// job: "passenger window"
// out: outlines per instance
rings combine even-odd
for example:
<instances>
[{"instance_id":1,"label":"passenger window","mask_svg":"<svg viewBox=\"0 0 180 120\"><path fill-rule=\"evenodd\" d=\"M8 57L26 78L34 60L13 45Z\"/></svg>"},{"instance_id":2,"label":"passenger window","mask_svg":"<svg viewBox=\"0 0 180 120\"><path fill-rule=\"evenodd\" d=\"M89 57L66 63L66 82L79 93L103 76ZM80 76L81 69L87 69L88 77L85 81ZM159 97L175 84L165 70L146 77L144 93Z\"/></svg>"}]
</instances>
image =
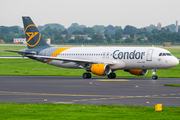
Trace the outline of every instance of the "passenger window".
<instances>
[{"instance_id":1,"label":"passenger window","mask_svg":"<svg viewBox=\"0 0 180 120\"><path fill-rule=\"evenodd\" d=\"M160 53L159 56L162 56L162 53Z\"/></svg>"}]
</instances>

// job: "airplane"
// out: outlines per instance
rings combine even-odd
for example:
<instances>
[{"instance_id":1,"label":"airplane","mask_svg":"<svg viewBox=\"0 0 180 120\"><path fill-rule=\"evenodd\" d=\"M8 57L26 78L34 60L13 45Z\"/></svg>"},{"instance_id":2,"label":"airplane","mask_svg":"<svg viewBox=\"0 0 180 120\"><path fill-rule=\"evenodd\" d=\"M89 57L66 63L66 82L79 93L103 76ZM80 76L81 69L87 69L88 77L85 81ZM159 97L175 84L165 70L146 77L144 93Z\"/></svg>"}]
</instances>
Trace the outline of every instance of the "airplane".
<instances>
[{"instance_id":1,"label":"airplane","mask_svg":"<svg viewBox=\"0 0 180 120\"><path fill-rule=\"evenodd\" d=\"M152 70L153 75L151 79L156 80L159 78L156 74L157 69L166 69L177 66L179 64L179 60L174 56L167 50L161 48L155 47L53 47L47 44L46 42L29 16L22 17L24 26L24 30L26 37L27 45L28 49L25 49L18 51L5 50L11 52L16 52L31 59L39 61L48 64L60 67L69 68L80 69L84 69L87 71L81 76L85 79L91 78L91 73L102 76L106 76L111 79L116 78L114 71L119 70L123 70L131 74L139 76L146 75L148 70Z\"/></svg>"}]
</instances>

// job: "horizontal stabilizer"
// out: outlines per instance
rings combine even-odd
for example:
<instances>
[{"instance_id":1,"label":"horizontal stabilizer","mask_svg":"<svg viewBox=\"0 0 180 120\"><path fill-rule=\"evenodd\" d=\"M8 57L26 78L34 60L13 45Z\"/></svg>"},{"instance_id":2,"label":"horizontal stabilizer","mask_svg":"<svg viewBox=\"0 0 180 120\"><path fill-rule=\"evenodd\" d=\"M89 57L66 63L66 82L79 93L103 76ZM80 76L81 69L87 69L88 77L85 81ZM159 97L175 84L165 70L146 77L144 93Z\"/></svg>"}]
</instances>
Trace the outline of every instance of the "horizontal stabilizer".
<instances>
[{"instance_id":1,"label":"horizontal stabilizer","mask_svg":"<svg viewBox=\"0 0 180 120\"><path fill-rule=\"evenodd\" d=\"M6 50L2 50L4 51L11 52L15 52L21 54L19 53L28 54L35 55L37 53L33 52L30 52L18 51Z\"/></svg>"}]
</instances>

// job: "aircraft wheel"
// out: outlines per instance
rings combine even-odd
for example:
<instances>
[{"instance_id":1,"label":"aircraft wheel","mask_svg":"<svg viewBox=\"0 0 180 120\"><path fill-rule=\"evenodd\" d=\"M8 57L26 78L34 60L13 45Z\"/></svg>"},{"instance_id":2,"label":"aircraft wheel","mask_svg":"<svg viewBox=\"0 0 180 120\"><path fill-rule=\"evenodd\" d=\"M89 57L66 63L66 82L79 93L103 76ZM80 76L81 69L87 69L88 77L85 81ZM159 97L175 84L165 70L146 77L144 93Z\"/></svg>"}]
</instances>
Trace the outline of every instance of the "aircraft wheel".
<instances>
[{"instance_id":1,"label":"aircraft wheel","mask_svg":"<svg viewBox=\"0 0 180 120\"><path fill-rule=\"evenodd\" d=\"M88 75L87 73L83 73L83 78L86 79Z\"/></svg>"},{"instance_id":2,"label":"aircraft wheel","mask_svg":"<svg viewBox=\"0 0 180 120\"><path fill-rule=\"evenodd\" d=\"M89 73L84 73L83 76L84 79L91 78L91 74Z\"/></svg>"},{"instance_id":3,"label":"aircraft wheel","mask_svg":"<svg viewBox=\"0 0 180 120\"><path fill-rule=\"evenodd\" d=\"M108 76L109 80L111 78L116 78L116 74L114 73L110 73Z\"/></svg>"},{"instance_id":4,"label":"aircraft wheel","mask_svg":"<svg viewBox=\"0 0 180 120\"><path fill-rule=\"evenodd\" d=\"M112 78L112 74L111 72L108 76L109 79Z\"/></svg>"},{"instance_id":5,"label":"aircraft wheel","mask_svg":"<svg viewBox=\"0 0 180 120\"><path fill-rule=\"evenodd\" d=\"M116 74L114 72L112 75L112 78L116 78Z\"/></svg>"},{"instance_id":6,"label":"aircraft wheel","mask_svg":"<svg viewBox=\"0 0 180 120\"><path fill-rule=\"evenodd\" d=\"M86 73L88 74L88 78L91 78L91 73Z\"/></svg>"},{"instance_id":7,"label":"aircraft wheel","mask_svg":"<svg viewBox=\"0 0 180 120\"><path fill-rule=\"evenodd\" d=\"M153 75L152 78L153 80L157 80L158 78L158 76L157 75Z\"/></svg>"}]
</instances>

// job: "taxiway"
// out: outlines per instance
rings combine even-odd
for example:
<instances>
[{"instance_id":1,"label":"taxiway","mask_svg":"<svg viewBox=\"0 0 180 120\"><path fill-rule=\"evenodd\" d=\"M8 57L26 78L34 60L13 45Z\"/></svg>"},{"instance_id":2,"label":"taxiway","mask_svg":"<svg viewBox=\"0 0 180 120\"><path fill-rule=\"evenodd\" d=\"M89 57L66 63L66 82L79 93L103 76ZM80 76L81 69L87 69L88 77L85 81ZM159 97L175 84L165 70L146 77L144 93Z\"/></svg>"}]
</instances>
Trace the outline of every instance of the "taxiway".
<instances>
[{"instance_id":1,"label":"taxiway","mask_svg":"<svg viewBox=\"0 0 180 120\"><path fill-rule=\"evenodd\" d=\"M101 105L105 104L114 105L124 105L153 106L160 103L164 106L171 106L180 107L180 87L176 87L164 86L164 84L180 84L180 78L160 78L157 80L153 80L150 78L137 77L129 78L128 77L112 79L108 79L105 77L93 77L90 79L83 79L82 77L48 76L0 76L0 102L25 103L44 103L44 99L47 99L47 103L84 104L94 104ZM149 104L145 103L149 101Z\"/></svg>"}]
</instances>

